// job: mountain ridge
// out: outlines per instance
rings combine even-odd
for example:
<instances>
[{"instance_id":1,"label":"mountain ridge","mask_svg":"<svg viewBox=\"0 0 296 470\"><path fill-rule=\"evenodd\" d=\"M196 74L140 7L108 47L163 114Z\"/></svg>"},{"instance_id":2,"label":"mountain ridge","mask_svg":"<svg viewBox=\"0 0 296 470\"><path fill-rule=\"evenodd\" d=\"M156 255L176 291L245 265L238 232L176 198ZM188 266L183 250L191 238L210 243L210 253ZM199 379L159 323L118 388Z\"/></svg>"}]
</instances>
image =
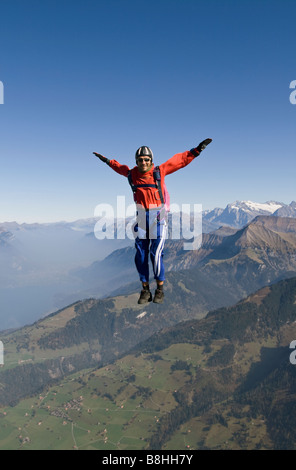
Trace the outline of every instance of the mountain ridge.
<instances>
[{"instance_id":1,"label":"mountain ridge","mask_svg":"<svg viewBox=\"0 0 296 470\"><path fill-rule=\"evenodd\" d=\"M283 203L274 201L270 201L263 203L258 203L250 201L237 201L234 202L227 205L225 209L217 209L217 208L205 215L205 220L209 220L212 224L219 225L227 225L239 228L249 223L253 219L259 215L271 215L284 207L290 207ZM294 216L296 215L295 211Z\"/></svg>"},{"instance_id":2,"label":"mountain ridge","mask_svg":"<svg viewBox=\"0 0 296 470\"><path fill-rule=\"evenodd\" d=\"M98 276L97 285L91 275L87 281L83 283L83 270L94 270L93 263L99 263L118 248L133 247L133 240L116 240L116 226L114 233L115 239L97 240L94 233L97 217L73 221L55 222L44 224L18 224L14 222L0 222L0 255L1 259L0 272L1 285L0 290L0 324L2 329L12 328L37 320L40 316L58 309L65 305L81 298L92 297L101 298L111 294L113 286L120 283L120 273L110 273L110 277ZM225 209L216 208L212 211L204 211L202 221L204 236L218 230L222 234L229 234L229 231L242 228L242 223L248 221L263 211L266 215L266 205L269 209L269 216L276 205L282 206L275 213L296 218L296 203L292 201L291 205L280 203L255 203L248 201L230 203ZM189 267L197 262L195 252L191 252L192 260L188 255L182 262L181 255L173 262L167 257L167 269L174 269L174 263L177 269ZM136 279L136 273L130 262L129 275ZM110 266L106 264L102 269L106 272L110 272ZM167 242L165 249L168 255L170 247ZM171 224L175 216L170 214L169 219ZM4 244L4 232L10 232L10 237L5 236ZM178 240L167 240L173 242L178 246ZM231 223L236 227L231 229Z\"/></svg>"},{"instance_id":3,"label":"mountain ridge","mask_svg":"<svg viewBox=\"0 0 296 470\"><path fill-rule=\"evenodd\" d=\"M291 231L296 220L288 219L265 218L261 216L242 229L225 237L211 234L207 236L205 251L197 256L197 263L188 265L185 259L186 269L170 270L167 274L165 301L163 305L146 305L142 306L137 304L139 285L138 281L120 289L116 296L110 296L103 299L88 299L79 301L24 328L2 338L5 342L6 360L5 369L0 372L0 382L7 385L6 393L2 389L2 396L7 400L19 400L25 390L29 390L34 377L39 377L36 381L37 387L51 382L53 369L60 376L98 363L106 363L164 327L194 318L202 318L211 310L232 305L264 286L270 285L281 279L296 276L296 261L294 245L291 250L289 243L296 243L296 232ZM23 365L26 365L26 378L30 378L26 388L19 389L15 387L12 370L17 369L17 374L24 375ZM191 253L186 253L185 258L195 261ZM252 238L244 235L252 230ZM256 243L260 238L262 247ZM283 239L288 235L292 240ZM262 235L266 245L262 243ZM69 320L64 323L65 316Z\"/></svg>"}]
</instances>

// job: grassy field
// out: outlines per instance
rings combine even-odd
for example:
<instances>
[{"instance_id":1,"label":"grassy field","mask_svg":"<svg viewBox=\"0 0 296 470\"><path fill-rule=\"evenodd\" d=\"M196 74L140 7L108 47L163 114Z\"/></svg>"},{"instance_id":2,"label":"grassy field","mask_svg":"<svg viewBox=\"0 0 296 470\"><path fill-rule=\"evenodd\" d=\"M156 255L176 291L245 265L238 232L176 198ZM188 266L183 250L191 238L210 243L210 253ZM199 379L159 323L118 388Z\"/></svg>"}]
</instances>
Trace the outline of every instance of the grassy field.
<instances>
[{"instance_id":1,"label":"grassy field","mask_svg":"<svg viewBox=\"0 0 296 470\"><path fill-rule=\"evenodd\" d=\"M4 365L1 370L11 369L20 365L28 363L41 363L47 360L63 357L69 357L89 350L90 346L88 342L82 343L69 348L51 349L40 348L38 342L42 337L47 335L62 328L72 319L76 317L75 308L75 304L62 310L55 315L51 315L31 325L22 328L10 334L7 334L1 338L4 346ZM100 351L100 346L98 342L93 341L91 346L93 350ZM92 299L87 303L91 306Z\"/></svg>"},{"instance_id":2,"label":"grassy field","mask_svg":"<svg viewBox=\"0 0 296 470\"><path fill-rule=\"evenodd\" d=\"M42 394L22 400L15 406L0 408L0 450L77 450L139 450L148 448L150 440L158 431L162 424L179 405L178 398L185 392L190 399L197 392L202 398L203 388L212 383L219 384L222 372L231 371L232 383L223 382L220 389L228 391L228 397L217 402L197 416L183 420L167 438L162 448L166 450L211 449L252 449L273 447L268 438L266 421L263 416L250 417L248 406L232 403L232 394L235 390L237 380L248 373L251 366L260 361L261 347L274 348L279 338L266 335L264 339L236 344L230 362L222 363L218 360L229 343L227 339L212 340L210 344L189 343L175 343L155 353L145 353L129 354L102 368L81 371L63 378L58 384L48 387ZM30 360L30 354L42 354L37 343L44 330L44 326L33 326L22 332L22 338L17 338L18 346L11 342L6 353L6 367L13 367L15 359ZM75 313L70 307L62 319L45 319L47 332L50 327L57 328L50 322L65 321ZM286 337L295 324L283 325L281 332L282 340L287 343ZM56 355L56 351L46 350L46 355ZM69 355L70 349L57 353ZM79 348L88 347L81 344Z\"/></svg>"},{"instance_id":3,"label":"grassy field","mask_svg":"<svg viewBox=\"0 0 296 470\"><path fill-rule=\"evenodd\" d=\"M201 351L197 346L185 344L173 346L161 352L158 359L149 355L127 356L111 365L97 370L87 371L67 377L61 384L51 387L40 396L23 400L17 406L0 409L0 449L96 449L121 450L144 449L147 445L147 441L156 427L161 417L176 407L176 402L173 395L178 386L182 387L189 379L188 374L180 370L171 371L171 367L177 359L187 360L189 364L195 364L202 358Z\"/></svg>"},{"instance_id":4,"label":"grassy field","mask_svg":"<svg viewBox=\"0 0 296 470\"><path fill-rule=\"evenodd\" d=\"M155 354L128 355L108 366L95 370L87 370L67 377L58 385L50 387L41 395L23 400L17 406L0 409L0 449L21 449L36 450L41 449L130 450L147 448L149 439L156 430L161 419L177 406L174 393L183 388L193 380L198 368L206 371L206 361L223 346L218 340L213 346L209 354L203 354L203 347L195 344L175 344ZM250 429L249 423L243 420L238 422L228 417L229 409L221 403L219 413L224 416L222 424L212 417L216 415L213 410L202 417L191 419L178 429L165 445L165 449L176 450L195 449L201 447L219 448L240 447L239 438L242 428ZM254 426L254 437L248 430L250 447L256 445L256 439L265 433L264 423L256 422ZM245 358L257 356L258 348L250 345L244 349ZM188 366L187 370L173 369L177 361L184 361Z\"/></svg>"}]
</instances>

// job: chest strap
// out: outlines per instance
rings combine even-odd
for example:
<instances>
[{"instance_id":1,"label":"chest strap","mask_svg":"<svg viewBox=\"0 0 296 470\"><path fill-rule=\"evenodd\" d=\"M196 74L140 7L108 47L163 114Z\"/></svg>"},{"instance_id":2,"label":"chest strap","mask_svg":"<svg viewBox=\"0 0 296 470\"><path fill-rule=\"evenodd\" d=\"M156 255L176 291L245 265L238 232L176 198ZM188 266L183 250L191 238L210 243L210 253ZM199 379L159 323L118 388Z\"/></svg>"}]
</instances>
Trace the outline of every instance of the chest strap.
<instances>
[{"instance_id":1,"label":"chest strap","mask_svg":"<svg viewBox=\"0 0 296 470\"><path fill-rule=\"evenodd\" d=\"M155 183L156 184L139 184L137 185L133 184L132 177L132 173L133 172L129 171L128 176L128 180L135 197L136 192L138 188L153 188L157 189L160 197L161 203L164 204L164 200L161 187L161 180L159 167L157 166L153 171L153 175Z\"/></svg>"}]
</instances>

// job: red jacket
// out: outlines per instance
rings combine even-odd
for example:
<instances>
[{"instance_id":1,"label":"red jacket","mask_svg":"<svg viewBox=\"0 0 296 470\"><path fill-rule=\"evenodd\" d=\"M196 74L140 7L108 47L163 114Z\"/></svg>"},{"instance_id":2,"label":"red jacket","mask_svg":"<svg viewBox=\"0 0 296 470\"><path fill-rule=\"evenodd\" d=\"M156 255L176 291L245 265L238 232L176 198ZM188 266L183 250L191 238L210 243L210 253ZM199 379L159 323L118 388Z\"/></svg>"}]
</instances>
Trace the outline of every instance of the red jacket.
<instances>
[{"instance_id":1,"label":"red jacket","mask_svg":"<svg viewBox=\"0 0 296 470\"><path fill-rule=\"evenodd\" d=\"M195 149L177 154L159 166L161 178L161 184L163 195L166 192L164 179L166 175L170 174L188 165L200 153ZM126 178L131 170L133 185L144 184L155 184L153 173L154 164L151 169L145 173L141 173L136 165L132 170L126 165L122 165L113 159L108 163L112 169ZM137 188L135 197L136 203L142 205L146 210L154 206L159 207L161 204L160 198L158 192L155 188L151 188Z\"/></svg>"}]
</instances>

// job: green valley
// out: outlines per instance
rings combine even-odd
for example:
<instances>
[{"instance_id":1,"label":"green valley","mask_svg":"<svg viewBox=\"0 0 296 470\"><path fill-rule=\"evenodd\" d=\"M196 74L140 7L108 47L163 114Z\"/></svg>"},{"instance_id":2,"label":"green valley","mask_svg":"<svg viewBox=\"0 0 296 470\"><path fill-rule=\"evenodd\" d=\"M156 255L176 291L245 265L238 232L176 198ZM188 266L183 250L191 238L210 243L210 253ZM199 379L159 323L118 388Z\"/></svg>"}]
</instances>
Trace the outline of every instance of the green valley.
<instances>
[{"instance_id":1,"label":"green valley","mask_svg":"<svg viewBox=\"0 0 296 470\"><path fill-rule=\"evenodd\" d=\"M258 292L232 307L218 309L199 320L190 320L162 330L110 363L98 368L85 369L62 378L53 385L46 387L41 393L19 401L15 406L5 406L0 409L1 431L1 449L102 449L106 450L161 449L265 449L282 448L295 449L295 419L296 369L289 361L289 344L296 336L296 278L282 281Z\"/></svg>"}]
</instances>

